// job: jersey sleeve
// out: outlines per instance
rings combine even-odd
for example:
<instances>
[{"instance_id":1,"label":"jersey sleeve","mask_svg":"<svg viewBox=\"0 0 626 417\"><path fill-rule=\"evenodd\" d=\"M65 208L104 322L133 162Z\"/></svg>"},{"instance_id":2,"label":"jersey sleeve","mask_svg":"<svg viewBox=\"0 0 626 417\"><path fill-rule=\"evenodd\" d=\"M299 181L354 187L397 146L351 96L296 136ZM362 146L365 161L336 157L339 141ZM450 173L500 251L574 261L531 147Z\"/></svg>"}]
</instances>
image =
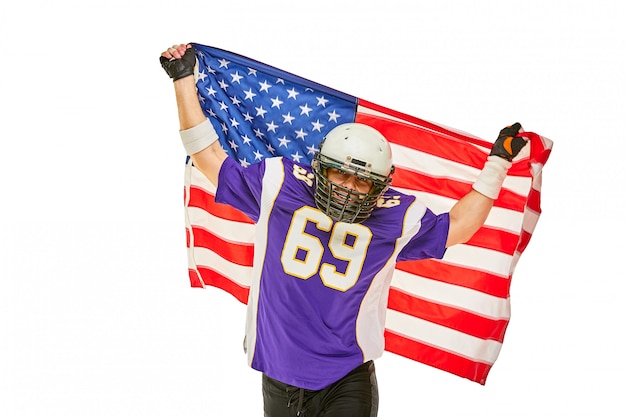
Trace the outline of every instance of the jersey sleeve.
<instances>
[{"instance_id":1,"label":"jersey sleeve","mask_svg":"<svg viewBox=\"0 0 626 417\"><path fill-rule=\"evenodd\" d=\"M216 202L229 205L243 212L256 222L259 218L261 195L262 181L265 168L264 161L244 168L233 159L229 157L223 163L220 169L218 180L218 185L215 197Z\"/></svg>"},{"instance_id":2,"label":"jersey sleeve","mask_svg":"<svg viewBox=\"0 0 626 417\"><path fill-rule=\"evenodd\" d=\"M449 213L444 213L437 215L427 208L420 222L420 226L419 230L404 247L400 252L397 259L399 261L429 259L429 258L442 259L445 253L449 227Z\"/></svg>"}]
</instances>

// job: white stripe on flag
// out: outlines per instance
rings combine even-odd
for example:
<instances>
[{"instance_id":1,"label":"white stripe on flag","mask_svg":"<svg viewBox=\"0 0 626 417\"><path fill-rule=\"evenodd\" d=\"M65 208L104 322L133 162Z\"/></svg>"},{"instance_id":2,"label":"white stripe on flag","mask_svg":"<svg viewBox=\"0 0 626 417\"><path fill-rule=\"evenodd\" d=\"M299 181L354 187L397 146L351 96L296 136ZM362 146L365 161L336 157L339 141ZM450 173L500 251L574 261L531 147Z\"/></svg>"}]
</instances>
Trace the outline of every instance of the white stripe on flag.
<instances>
[{"instance_id":1,"label":"white stripe on flag","mask_svg":"<svg viewBox=\"0 0 626 417\"><path fill-rule=\"evenodd\" d=\"M441 133L435 130L431 129L424 125L408 121L405 119L396 117L389 114L378 111L362 105L357 105L357 113L366 114L376 116L393 121L395 121L407 125L417 127L424 131L431 132L438 135L441 135ZM458 129L449 127L438 123L434 123L426 121L426 122L443 128L450 131L472 138L483 140L483 139ZM482 149L488 153L491 149L474 144L478 149Z\"/></svg>"},{"instance_id":2,"label":"white stripe on flag","mask_svg":"<svg viewBox=\"0 0 626 417\"><path fill-rule=\"evenodd\" d=\"M189 218L192 225L206 229L210 224L210 231L224 240L231 242L248 244L252 245L254 242L254 224L245 223L232 221L217 217L202 209L197 207L188 207Z\"/></svg>"},{"instance_id":3,"label":"white stripe on flag","mask_svg":"<svg viewBox=\"0 0 626 417\"><path fill-rule=\"evenodd\" d=\"M393 310L388 310L387 315L386 328L392 332L440 349L446 351L454 353L458 355L472 360L489 364L493 364L497 358L501 348L502 344L496 341L482 339L439 325Z\"/></svg>"},{"instance_id":4,"label":"white stripe on flag","mask_svg":"<svg viewBox=\"0 0 626 417\"><path fill-rule=\"evenodd\" d=\"M524 218L524 213L500 207L493 207L490 212L484 225L495 229L507 231L518 235L520 225ZM431 193L417 191L405 188L395 188L396 190L406 194L415 196L419 201L423 203L436 214L449 212L452 207L458 200Z\"/></svg>"},{"instance_id":5,"label":"white stripe on flag","mask_svg":"<svg viewBox=\"0 0 626 417\"><path fill-rule=\"evenodd\" d=\"M229 262L212 251L208 249L198 247L194 247L193 253L197 267L203 267L217 272L240 285L246 287L250 287L251 272L252 268L247 266L243 266Z\"/></svg>"},{"instance_id":6,"label":"white stripe on flag","mask_svg":"<svg viewBox=\"0 0 626 417\"><path fill-rule=\"evenodd\" d=\"M412 172L425 173L430 177L437 178L444 178L473 184L481 171L482 167L478 169L464 164L443 158L407 147L391 143L390 145L392 149L393 161L395 166ZM526 195L531 186L532 181L531 177L507 176L502 187L520 195Z\"/></svg>"},{"instance_id":7,"label":"white stripe on flag","mask_svg":"<svg viewBox=\"0 0 626 417\"><path fill-rule=\"evenodd\" d=\"M497 297L475 290L415 275L399 270L395 270L391 285L400 291L415 297L443 305L453 307L457 309L470 312L480 316L498 320L510 318L510 304L508 299Z\"/></svg>"},{"instance_id":8,"label":"white stripe on flag","mask_svg":"<svg viewBox=\"0 0 626 417\"><path fill-rule=\"evenodd\" d=\"M461 266L479 271L483 271L498 275L504 278L508 278L510 273L510 267L512 256L498 251L473 246L464 244L457 244L447 249L442 261L446 263Z\"/></svg>"}]
</instances>

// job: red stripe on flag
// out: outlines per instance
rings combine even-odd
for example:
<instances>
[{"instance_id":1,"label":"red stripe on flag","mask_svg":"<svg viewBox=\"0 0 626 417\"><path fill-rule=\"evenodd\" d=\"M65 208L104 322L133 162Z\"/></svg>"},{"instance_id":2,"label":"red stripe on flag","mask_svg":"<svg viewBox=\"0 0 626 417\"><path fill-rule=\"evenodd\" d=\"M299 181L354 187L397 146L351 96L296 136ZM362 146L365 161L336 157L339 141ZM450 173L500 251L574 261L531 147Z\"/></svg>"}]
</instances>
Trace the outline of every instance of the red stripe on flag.
<instances>
[{"instance_id":1,"label":"red stripe on flag","mask_svg":"<svg viewBox=\"0 0 626 417\"><path fill-rule=\"evenodd\" d=\"M537 214L541 214L540 201L541 193L535 189L531 189L528 198L527 204L528 208Z\"/></svg>"},{"instance_id":2,"label":"red stripe on flag","mask_svg":"<svg viewBox=\"0 0 626 417\"><path fill-rule=\"evenodd\" d=\"M508 176L532 177L531 173L529 169L530 159L528 158L524 158L522 159L516 160L507 172Z\"/></svg>"},{"instance_id":3,"label":"red stripe on flag","mask_svg":"<svg viewBox=\"0 0 626 417\"><path fill-rule=\"evenodd\" d=\"M545 165L551 153L551 149L552 145L551 141L544 141L541 136L533 132L525 132L520 135L529 139L531 143L531 153L530 157L531 161L538 164ZM525 169L529 169L526 166Z\"/></svg>"},{"instance_id":4,"label":"red stripe on flag","mask_svg":"<svg viewBox=\"0 0 626 417\"><path fill-rule=\"evenodd\" d=\"M471 190L472 184L453 180L449 178L438 178L404 169L398 168L393 177L392 187L396 187L431 193L458 200ZM500 192L498 199L494 202L494 206L509 209L523 213L527 198L504 188Z\"/></svg>"},{"instance_id":5,"label":"red stripe on flag","mask_svg":"<svg viewBox=\"0 0 626 417\"><path fill-rule=\"evenodd\" d=\"M242 303L246 304L248 299L249 288L238 285L237 283L211 269L203 267L197 267L200 274L205 285L213 286L221 289L229 293Z\"/></svg>"},{"instance_id":6,"label":"red stripe on flag","mask_svg":"<svg viewBox=\"0 0 626 417\"><path fill-rule=\"evenodd\" d=\"M505 332L508 324L508 320L502 319L493 319L481 316L449 306L428 301L405 293L395 288L390 289L388 308L444 326L482 339L489 340L503 341Z\"/></svg>"},{"instance_id":7,"label":"red stripe on flag","mask_svg":"<svg viewBox=\"0 0 626 417\"><path fill-rule=\"evenodd\" d=\"M532 236L531 234L525 231L522 231L522 233L520 237L520 241L517 248L515 249L520 253L522 253L526 248Z\"/></svg>"},{"instance_id":8,"label":"red stripe on flag","mask_svg":"<svg viewBox=\"0 0 626 417\"><path fill-rule=\"evenodd\" d=\"M393 176L392 187L397 187L402 188L435 194L450 198L457 199L457 200L471 190L471 184L466 182L458 181L447 178L439 178L402 168L397 166Z\"/></svg>"},{"instance_id":9,"label":"red stripe on flag","mask_svg":"<svg viewBox=\"0 0 626 417\"><path fill-rule=\"evenodd\" d=\"M499 276L469 268L448 264L439 260L431 259L416 261L405 261L396 263L396 269L415 275L432 279L440 282L444 282L482 292L500 298L509 298L510 280Z\"/></svg>"},{"instance_id":10,"label":"red stripe on flag","mask_svg":"<svg viewBox=\"0 0 626 417\"><path fill-rule=\"evenodd\" d=\"M511 255L514 254L519 242L519 236L513 233L486 227L481 227L466 244L469 245L494 250Z\"/></svg>"},{"instance_id":11,"label":"red stripe on flag","mask_svg":"<svg viewBox=\"0 0 626 417\"><path fill-rule=\"evenodd\" d=\"M195 207L204 209L213 215L222 219L240 222L250 224L254 223L248 216L230 206L218 203L215 202L215 197L202 188L191 186L190 188L189 207Z\"/></svg>"},{"instance_id":12,"label":"red stripe on flag","mask_svg":"<svg viewBox=\"0 0 626 417\"><path fill-rule=\"evenodd\" d=\"M189 276L191 287L198 288L203 288L203 285L201 279L198 275L195 270L189 269Z\"/></svg>"},{"instance_id":13,"label":"red stripe on flag","mask_svg":"<svg viewBox=\"0 0 626 417\"><path fill-rule=\"evenodd\" d=\"M248 266L252 266L254 253L254 245L250 244L235 243L225 240L205 229L200 227L193 227L194 242L194 246L197 247L209 249L228 261L239 265Z\"/></svg>"},{"instance_id":14,"label":"red stripe on flag","mask_svg":"<svg viewBox=\"0 0 626 417\"><path fill-rule=\"evenodd\" d=\"M405 124L401 121L392 120L382 115L376 115L357 113L355 121L367 124L377 129L387 138L389 142L429 154L439 158L445 159L479 169L484 166L486 153L472 144L480 146L487 150L491 149L492 143L483 140L467 134L461 133L397 112L370 103L360 102L361 106L371 108L410 123L417 123L418 126ZM509 176L532 177L529 168L530 158L525 158L515 162L508 171ZM532 156L533 161L548 159L549 151L545 150L538 135L530 133L531 144L535 149Z\"/></svg>"},{"instance_id":15,"label":"red stripe on flag","mask_svg":"<svg viewBox=\"0 0 626 417\"><path fill-rule=\"evenodd\" d=\"M375 128L386 137L389 142L419 151L433 156L476 168L481 169L485 162L485 153L472 145L453 137L434 133L419 127L403 124L378 116L366 115L359 115L357 117L357 121L371 126Z\"/></svg>"},{"instance_id":16,"label":"red stripe on flag","mask_svg":"<svg viewBox=\"0 0 626 417\"><path fill-rule=\"evenodd\" d=\"M474 361L402 336L387 330L385 332L385 350L392 352L405 357L409 358L462 377L466 378L484 385L488 374L491 368L490 364Z\"/></svg>"},{"instance_id":17,"label":"red stripe on flag","mask_svg":"<svg viewBox=\"0 0 626 417\"><path fill-rule=\"evenodd\" d=\"M405 121L422 127L424 132L431 130L446 136L458 139L463 142L469 142L487 148L491 148L491 143L485 141L481 139L465 133L460 133L422 119L384 107L359 98L359 106L371 109ZM361 113L357 113L357 121L366 119L360 119L370 116Z\"/></svg>"}]
</instances>

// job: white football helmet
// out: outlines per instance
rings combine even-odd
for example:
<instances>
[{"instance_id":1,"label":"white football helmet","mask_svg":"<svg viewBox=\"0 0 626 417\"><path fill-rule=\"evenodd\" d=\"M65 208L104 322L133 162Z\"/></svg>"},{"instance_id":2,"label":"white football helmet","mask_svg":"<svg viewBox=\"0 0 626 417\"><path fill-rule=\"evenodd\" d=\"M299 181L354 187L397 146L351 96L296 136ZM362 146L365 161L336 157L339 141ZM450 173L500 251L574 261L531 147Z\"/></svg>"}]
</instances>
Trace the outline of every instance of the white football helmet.
<instances>
[{"instance_id":1,"label":"white football helmet","mask_svg":"<svg viewBox=\"0 0 626 417\"><path fill-rule=\"evenodd\" d=\"M351 223L360 223L369 217L376 206L376 202L391 184L391 176L394 171L390 146L384 136L375 129L367 125L355 123L346 123L333 128L325 137L320 144L320 149L313 158L312 165L316 178L315 201L318 208L336 221ZM335 168L341 171L372 182L372 186L368 192L358 192L329 180L327 174L328 168Z\"/></svg>"}]
</instances>

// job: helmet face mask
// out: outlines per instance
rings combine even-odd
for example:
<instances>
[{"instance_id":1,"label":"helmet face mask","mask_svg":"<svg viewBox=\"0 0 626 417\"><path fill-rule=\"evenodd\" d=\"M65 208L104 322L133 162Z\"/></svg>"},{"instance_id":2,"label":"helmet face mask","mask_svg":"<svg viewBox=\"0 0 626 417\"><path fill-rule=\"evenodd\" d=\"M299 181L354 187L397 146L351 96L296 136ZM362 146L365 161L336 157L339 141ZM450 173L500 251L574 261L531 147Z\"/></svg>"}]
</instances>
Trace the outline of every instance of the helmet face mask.
<instances>
[{"instance_id":1,"label":"helmet face mask","mask_svg":"<svg viewBox=\"0 0 626 417\"><path fill-rule=\"evenodd\" d=\"M336 221L351 223L360 223L369 217L376 206L377 201L388 188L391 182L391 176L394 168L391 162L391 150L385 138L377 130L365 125L349 123L337 127L329 132L320 145L320 150L315 156L312 164L316 179L315 201L318 208ZM343 174L354 175L360 181L366 181L372 185L365 193L334 181L329 178L329 170L334 168Z\"/></svg>"}]
</instances>

